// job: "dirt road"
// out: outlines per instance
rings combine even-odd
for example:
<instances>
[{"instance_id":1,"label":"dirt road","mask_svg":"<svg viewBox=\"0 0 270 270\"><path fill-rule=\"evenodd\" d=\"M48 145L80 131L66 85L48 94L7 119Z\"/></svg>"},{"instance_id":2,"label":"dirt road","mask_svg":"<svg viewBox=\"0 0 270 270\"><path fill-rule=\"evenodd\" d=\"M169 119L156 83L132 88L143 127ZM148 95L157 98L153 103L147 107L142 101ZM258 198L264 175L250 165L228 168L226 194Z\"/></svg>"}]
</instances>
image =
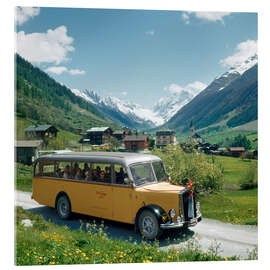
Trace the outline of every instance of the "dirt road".
<instances>
[{"instance_id":1,"label":"dirt road","mask_svg":"<svg viewBox=\"0 0 270 270\"><path fill-rule=\"evenodd\" d=\"M160 249L166 250L172 247L176 248L180 247L193 239L198 243L202 250L206 251L212 246L219 247L219 255L226 257L237 255L241 258L248 258L248 251L252 250L257 246L258 238L258 231L256 226L240 225L234 225L210 219L203 218L202 222L191 228L184 234L178 232L180 231L166 231L160 240ZM31 199L31 193L19 191L16 191L15 200L15 204L34 213L42 215L45 219L53 222L58 225L65 225L73 229L78 229L81 225L82 220L84 223L96 221L98 225L100 221L91 217L82 215L75 215L71 220L65 221L58 218L54 209L52 208L40 205ZM135 240L139 243L141 240L139 234L134 232L134 229L132 225L109 221L105 221L106 232L109 237L127 240Z\"/></svg>"}]
</instances>

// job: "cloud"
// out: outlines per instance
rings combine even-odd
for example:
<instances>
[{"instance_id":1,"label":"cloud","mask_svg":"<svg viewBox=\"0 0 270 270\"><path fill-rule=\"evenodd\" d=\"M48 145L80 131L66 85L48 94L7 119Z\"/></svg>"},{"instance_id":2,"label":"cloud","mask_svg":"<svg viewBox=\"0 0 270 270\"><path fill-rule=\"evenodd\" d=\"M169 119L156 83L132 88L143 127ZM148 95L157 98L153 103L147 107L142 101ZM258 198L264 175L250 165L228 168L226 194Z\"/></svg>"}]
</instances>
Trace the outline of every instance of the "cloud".
<instances>
[{"instance_id":1,"label":"cloud","mask_svg":"<svg viewBox=\"0 0 270 270\"><path fill-rule=\"evenodd\" d=\"M121 94L121 95L126 96L128 93L126 91L122 91Z\"/></svg>"},{"instance_id":2,"label":"cloud","mask_svg":"<svg viewBox=\"0 0 270 270\"><path fill-rule=\"evenodd\" d=\"M194 12L195 16L200 19L211 21L213 22L220 21L224 24L223 17L227 16L231 14L230 12Z\"/></svg>"},{"instance_id":3,"label":"cloud","mask_svg":"<svg viewBox=\"0 0 270 270\"><path fill-rule=\"evenodd\" d=\"M81 75L85 74L85 71L77 69L72 69L68 70L65 66L51 66L53 67L49 67L44 71L46 72L53 73L57 75L60 75L65 72L70 74L71 75Z\"/></svg>"},{"instance_id":4,"label":"cloud","mask_svg":"<svg viewBox=\"0 0 270 270\"><path fill-rule=\"evenodd\" d=\"M147 35L153 36L155 33L155 31L154 30L149 30L144 33Z\"/></svg>"},{"instance_id":5,"label":"cloud","mask_svg":"<svg viewBox=\"0 0 270 270\"><path fill-rule=\"evenodd\" d=\"M185 90L186 90L191 93L196 94L197 94L203 90L207 87L207 85L199 81L194 81L196 82L189 83L189 84L185 86Z\"/></svg>"},{"instance_id":6,"label":"cloud","mask_svg":"<svg viewBox=\"0 0 270 270\"><path fill-rule=\"evenodd\" d=\"M182 19L184 20L186 24L189 24L190 22L190 17L187 12L184 12L182 15Z\"/></svg>"},{"instance_id":7,"label":"cloud","mask_svg":"<svg viewBox=\"0 0 270 270\"><path fill-rule=\"evenodd\" d=\"M72 69L68 71L71 75L84 75L85 73L85 71L83 70L76 69Z\"/></svg>"},{"instance_id":8,"label":"cloud","mask_svg":"<svg viewBox=\"0 0 270 270\"><path fill-rule=\"evenodd\" d=\"M183 12L182 15L182 19L186 22L184 23L189 24L190 22L190 15L194 15L196 18L212 22L220 21L223 23L224 23L223 18L231 14L230 12L193 12L187 11L189 12Z\"/></svg>"},{"instance_id":9,"label":"cloud","mask_svg":"<svg viewBox=\"0 0 270 270\"><path fill-rule=\"evenodd\" d=\"M202 91L203 90L207 87L207 85L201 82L197 81L193 82L192 82L183 87L179 85L174 83L169 86L164 88L165 91L169 91L172 94L179 94L184 91L185 91L193 95L195 95Z\"/></svg>"},{"instance_id":10,"label":"cloud","mask_svg":"<svg viewBox=\"0 0 270 270\"><path fill-rule=\"evenodd\" d=\"M67 35L67 28L64 26L60 26L53 30L49 29L46 33L34 33L26 34L22 31L15 33L17 42L17 46L16 50L18 54L19 54L27 60L33 63L52 63L59 64L64 61L68 61L67 54L69 52L74 51L74 47L70 45L73 43L73 38Z\"/></svg>"},{"instance_id":11,"label":"cloud","mask_svg":"<svg viewBox=\"0 0 270 270\"><path fill-rule=\"evenodd\" d=\"M165 89L163 90L168 91L172 94L179 93L183 91L184 89L184 88L178 85L173 83L174 84L172 84L168 87L163 88Z\"/></svg>"},{"instance_id":12,"label":"cloud","mask_svg":"<svg viewBox=\"0 0 270 270\"><path fill-rule=\"evenodd\" d=\"M224 59L220 60L220 64L227 67L227 66L231 67L242 63L248 58L255 55L257 52L257 41L255 40L247 40L247 41L239 43L236 47L235 50L236 52L232 55Z\"/></svg>"},{"instance_id":13,"label":"cloud","mask_svg":"<svg viewBox=\"0 0 270 270\"><path fill-rule=\"evenodd\" d=\"M36 7L16 7L15 10L15 22L19 25L21 25L30 19L40 14L40 8Z\"/></svg>"}]
</instances>

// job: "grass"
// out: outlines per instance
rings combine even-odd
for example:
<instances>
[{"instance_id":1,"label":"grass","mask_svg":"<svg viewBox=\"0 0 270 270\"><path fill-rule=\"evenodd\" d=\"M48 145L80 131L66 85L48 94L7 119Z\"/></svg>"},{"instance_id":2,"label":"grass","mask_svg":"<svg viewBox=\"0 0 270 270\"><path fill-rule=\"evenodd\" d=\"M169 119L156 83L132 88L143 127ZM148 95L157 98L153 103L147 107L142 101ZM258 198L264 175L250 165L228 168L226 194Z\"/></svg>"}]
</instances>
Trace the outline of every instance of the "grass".
<instances>
[{"instance_id":1,"label":"grass","mask_svg":"<svg viewBox=\"0 0 270 270\"><path fill-rule=\"evenodd\" d=\"M245 159L231 157L223 156L214 156L214 162L221 165L224 170L224 182L227 183L233 183L237 185L239 185L239 183L241 179L245 174L248 169L253 166L257 169L257 160ZM211 161L213 161L212 160L211 156L208 156Z\"/></svg>"},{"instance_id":2,"label":"grass","mask_svg":"<svg viewBox=\"0 0 270 270\"><path fill-rule=\"evenodd\" d=\"M226 190L219 194L213 194L208 197L204 196L200 196L201 210L203 214L203 217L208 218L216 219L224 222L228 222L233 224L252 225L258 225L258 199L257 195L258 191L256 187L256 189L246 190Z\"/></svg>"},{"instance_id":3,"label":"grass","mask_svg":"<svg viewBox=\"0 0 270 270\"><path fill-rule=\"evenodd\" d=\"M102 227L98 228L95 224L86 224L87 229L86 233L83 229L73 231L65 226L58 226L52 223L46 221L40 216L32 214L17 206L16 211L16 246L15 244L16 253L15 257L16 261L16 265L47 265L70 264L102 264L125 263L140 263L163 262L205 261L230 260L235 260L240 259L235 256L230 258L226 258L219 256L218 247L214 248L212 247L206 252L201 251L195 240L190 238L184 246L177 250L172 248L168 252L159 250L157 241L151 245L145 242L138 244L131 241L123 241L108 238ZM33 222L33 227L24 227L21 223L23 219L29 219Z\"/></svg>"},{"instance_id":4,"label":"grass","mask_svg":"<svg viewBox=\"0 0 270 270\"><path fill-rule=\"evenodd\" d=\"M16 117L16 123L15 121L16 129L16 139L19 140L24 140L25 138L24 133L24 129L34 124L33 123L31 120L29 120L24 118L18 117Z\"/></svg>"},{"instance_id":5,"label":"grass","mask_svg":"<svg viewBox=\"0 0 270 270\"><path fill-rule=\"evenodd\" d=\"M33 166L24 165L20 163L15 163L15 173L16 177L15 182L16 189L19 190L27 192L31 192L32 190L32 184L33 170Z\"/></svg>"},{"instance_id":6,"label":"grass","mask_svg":"<svg viewBox=\"0 0 270 270\"><path fill-rule=\"evenodd\" d=\"M213 133L202 135L203 139L208 142L212 144L214 144L219 143L223 141L224 143L226 138L232 139L234 137L238 136L239 134L248 136L253 135L257 136L255 135L258 133L254 131L238 130L228 130L230 131L226 131L217 133ZM255 145L252 145L252 149L253 147Z\"/></svg>"}]
</instances>

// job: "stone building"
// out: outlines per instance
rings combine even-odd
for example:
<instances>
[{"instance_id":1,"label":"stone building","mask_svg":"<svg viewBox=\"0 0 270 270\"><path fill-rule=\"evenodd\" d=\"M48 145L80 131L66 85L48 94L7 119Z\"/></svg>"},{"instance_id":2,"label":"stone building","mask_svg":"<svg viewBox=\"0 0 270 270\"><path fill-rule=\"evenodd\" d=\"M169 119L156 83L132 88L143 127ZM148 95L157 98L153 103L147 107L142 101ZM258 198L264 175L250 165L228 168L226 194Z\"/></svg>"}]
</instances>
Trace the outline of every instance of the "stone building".
<instances>
[{"instance_id":1,"label":"stone building","mask_svg":"<svg viewBox=\"0 0 270 270\"><path fill-rule=\"evenodd\" d=\"M176 135L175 131L171 130L161 130L156 132L156 146L159 147L164 147L168 145L176 145Z\"/></svg>"}]
</instances>

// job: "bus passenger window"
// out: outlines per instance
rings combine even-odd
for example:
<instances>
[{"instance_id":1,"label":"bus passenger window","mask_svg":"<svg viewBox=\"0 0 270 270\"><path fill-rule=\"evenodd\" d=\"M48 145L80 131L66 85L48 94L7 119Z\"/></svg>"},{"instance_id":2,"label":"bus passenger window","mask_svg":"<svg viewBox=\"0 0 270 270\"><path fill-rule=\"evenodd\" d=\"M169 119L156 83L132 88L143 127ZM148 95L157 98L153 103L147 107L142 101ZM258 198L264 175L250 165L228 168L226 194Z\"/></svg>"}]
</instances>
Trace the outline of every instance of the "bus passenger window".
<instances>
[{"instance_id":1,"label":"bus passenger window","mask_svg":"<svg viewBox=\"0 0 270 270\"><path fill-rule=\"evenodd\" d=\"M56 163L56 177L59 178L69 179L71 178L70 169L71 167L70 162L61 162L63 161Z\"/></svg>"},{"instance_id":2,"label":"bus passenger window","mask_svg":"<svg viewBox=\"0 0 270 270\"><path fill-rule=\"evenodd\" d=\"M115 180L116 184L123 184L121 185L125 184L124 182L124 178L128 177L127 174L126 170L123 166L119 165L115 165L114 170L115 168Z\"/></svg>"},{"instance_id":3,"label":"bus passenger window","mask_svg":"<svg viewBox=\"0 0 270 270\"><path fill-rule=\"evenodd\" d=\"M99 182L107 183L111 183L111 165L109 164L98 164L94 163L93 165L91 177L93 178L91 180Z\"/></svg>"},{"instance_id":4,"label":"bus passenger window","mask_svg":"<svg viewBox=\"0 0 270 270\"><path fill-rule=\"evenodd\" d=\"M46 177L53 177L54 175L54 163L53 161L51 162L47 162L49 161L44 162L40 161L36 166L36 175Z\"/></svg>"}]
</instances>

